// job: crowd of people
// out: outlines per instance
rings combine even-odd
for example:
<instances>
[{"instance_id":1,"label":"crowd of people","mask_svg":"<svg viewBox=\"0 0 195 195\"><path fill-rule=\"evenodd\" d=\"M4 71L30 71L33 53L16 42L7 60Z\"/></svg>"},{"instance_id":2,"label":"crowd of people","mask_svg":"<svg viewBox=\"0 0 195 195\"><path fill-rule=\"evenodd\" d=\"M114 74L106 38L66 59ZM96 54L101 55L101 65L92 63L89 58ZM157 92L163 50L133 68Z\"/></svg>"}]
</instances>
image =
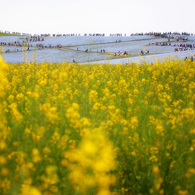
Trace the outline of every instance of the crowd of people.
<instances>
[{"instance_id":1,"label":"crowd of people","mask_svg":"<svg viewBox=\"0 0 195 195\"><path fill-rule=\"evenodd\" d=\"M0 45L3 46L17 46L21 47L24 46L24 43L19 41L14 41L16 42L7 42L9 43L5 42L0 42Z\"/></svg>"},{"instance_id":2,"label":"crowd of people","mask_svg":"<svg viewBox=\"0 0 195 195\"><path fill-rule=\"evenodd\" d=\"M185 36L191 36L189 35L193 36L195 34L184 32L180 33L178 32L172 32L174 33L170 32L166 32L160 33L162 32L151 32L149 33L145 33L145 35L156 36L154 37L163 38L168 38L175 39L173 38L185 39L184 35Z\"/></svg>"},{"instance_id":3,"label":"crowd of people","mask_svg":"<svg viewBox=\"0 0 195 195\"><path fill-rule=\"evenodd\" d=\"M195 44L175 44L172 46L179 47L174 49L175 52L180 51L194 50L195 48Z\"/></svg>"},{"instance_id":4,"label":"crowd of people","mask_svg":"<svg viewBox=\"0 0 195 195\"><path fill-rule=\"evenodd\" d=\"M128 52L126 51L123 52L119 51L118 53L114 53L114 56L118 56L116 55L120 56L124 56L128 55Z\"/></svg>"},{"instance_id":5,"label":"crowd of people","mask_svg":"<svg viewBox=\"0 0 195 195\"><path fill-rule=\"evenodd\" d=\"M43 44L39 41L44 41L44 37L37 35L35 36L21 37L20 36L19 41L11 42L0 42L0 46L5 46L24 47L21 50L16 48L12 51L9 49L6 50L6 53L11 52L17 52L25 50L30 51L30 47L32 51L35 46L38 48L38 49L53 48L62 48L62 44L52 45L51 44L47 45ZM162 46L173 46L175 52L180 51L192 50L195 49L195 44L191 43L184 43L189 39L181 35L186 35L185 33L181 34L163 33L153 33L152 35L156 37L166 38L169 40L162 42L164 41L159 42L149 43L149 45ZM127 51L122 52L118 51L120 52L113 53L114 56L121 55L128 55ZM140 54L142 55L146 55L149 54L149 50L141 50ZM97 48L97 54L98 52L102 53L106 53L105 49L98 50ZM89 50L88 48L80 52L91 52L91 50ZM114 42L118 43L122 41L121 40L119 39ZM35 44L31 44L34 42L38 42L40 43ZM177 34L177 38L175 37ZM177 41L181 41L180 43ZM78 47L77 50L78 51L79 51ZM174 38L173 39L173 40L170 39Z\"/></svg>"},{"instance_id":6,"label":"crowd of people","mask_svg":"<svg viewBox=\"0 0 195 195\"><path fill-rule=\"evenodd\" d=\"M192 62L193 61L195 60L195 54L194 56L186 57L185 56L184 61L188 60L189 58Z\"/></svg>"},{"instance_id":7,"label":"crowd of people","mask_svg":"<svg viewBox=\"0 0 195 195\"><path fill-rule=\"evenodd\" d=\"M152 45L159 46L170 46L177 47L173 50L176 51L181 51L194 50L195 48L195 44L189 43L178 43L164 42L155 42L157 43L153 43Z\"/></svg>"},{"instance_id":8,"label":"crowd of people","mask_svg":"<svg viewBox=\"0 0 195 195\"><path fill-rule=\"evenodd\" d=\"M174 44L173 46L181 47L194 48L195 48L195 44L185 44L181 43L183 44Z\"/></svg>"},{"instance_id":9,"label":"crowd of people","mask_svg":"<svg viewBox=\"0 0 195 195\"><path fill-rule=\"evenodd\" d=\"M51 45L38 44L36 44L37 49L38 48L43 48L41 49L48 48L62 48L62 45L60 44L58 44L54 46L50 44Z\"/></svg>"},{"instance_id":10,"label":"crowd of people","mask_svg":"<svg viewBox=\"0 0 195 195\"><path fill-rule=\"evenodd\" d=\"M37 42L44 41L44 37L38 36L29 36L31 37L27 37L23 38L25 37L21 37L19 38L24 40L22 41L28 42L26 43L33 42Z\"/></svg>"},{"instance_id":11,"label":"crowd of people","mask_svg":"<svg viewBox=\"0 0 195 195\"><path fill-rule=\"evenodd\" d=\"M149 54L149 50L141 50L140 54L142 55L146 55Z\"/></svg>"},{"instance_id":12,"label":"crowd of people","mask_svg":"<svg viewBox=\"0 0 195 195\"><path fill-rule=\"evenodd\" d=\"M18 38L20 39L20 41L10 42L0 42L0 45L3 46L10 46L23 47L27 45L29 47L33 47L33 45L28 43L37 42L44 41L44 38L39 36L31 36L29 37L22 37Z\"/></svg>"}]
</instances>

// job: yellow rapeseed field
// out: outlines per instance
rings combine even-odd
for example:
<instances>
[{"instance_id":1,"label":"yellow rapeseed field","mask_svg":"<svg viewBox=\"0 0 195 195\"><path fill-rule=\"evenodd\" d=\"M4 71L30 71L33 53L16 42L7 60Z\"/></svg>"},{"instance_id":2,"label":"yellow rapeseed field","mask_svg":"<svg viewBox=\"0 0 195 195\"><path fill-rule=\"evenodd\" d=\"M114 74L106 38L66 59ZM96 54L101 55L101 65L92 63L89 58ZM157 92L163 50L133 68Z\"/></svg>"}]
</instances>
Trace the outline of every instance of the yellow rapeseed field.
<instances>
[{"instance_id":1,"label":"yellow rapeseed field","mask_svg":"<svg viewBox=\"0 0 195 195\"><path fill-rule=\"evenodd\" d=\"M0 194L5 195L108 195L126 194L128 195L161 194L195 195L195 85L195 61L187 60L178 60L156 61L151 64L144 62L140 65L134 63L126 65L82 65L70 63L37 63L7 64L0 58Z\"/></svg>"}]
</instances>

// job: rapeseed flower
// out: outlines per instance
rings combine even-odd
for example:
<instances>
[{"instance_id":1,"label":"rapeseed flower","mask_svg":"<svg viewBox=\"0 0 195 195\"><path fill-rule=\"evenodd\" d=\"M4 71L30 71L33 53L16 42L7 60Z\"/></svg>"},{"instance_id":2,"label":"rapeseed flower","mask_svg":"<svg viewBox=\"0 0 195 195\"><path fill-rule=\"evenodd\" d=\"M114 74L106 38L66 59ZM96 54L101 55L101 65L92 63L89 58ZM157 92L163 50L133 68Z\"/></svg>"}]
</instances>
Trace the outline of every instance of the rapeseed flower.
<instances>
[{"instance_id":1,"label":"rapeseed flower","mask_svg":"<svg viewBox=\"0 0 195 195\"><path fill-rule=\"evenodd\" d=\"M195 61L174 60L168 58L164 62L157 60L153 64L145 63L139 65L135 63L125 65L83 65L68 63L53 64L45 62L40 64L35 63L7 64L0 60L0 182L0 194L15 194L15 189L21 194L74 194L140 194L194 194L194 152L195 148L194 117L195 84L194 79L195 67Z\"/></svg>"},{"instance_id":2,"label":"rapeseed flower","mask_svg":"<svg viewBox=\"0 0 195 195\"><path fill-rule=\"evenodd\" d=\"M116 165L115 156L112 144L100 130L96 129L97 130L88 131L84 136L79 146L66 154L66 156L70 162L67 167L71 170L70 178L74 186L82 193L87 191L91 187L97 187L99 194L105 190L109 192L109 186L115 183L115 177L108 173L112 170L115 169Z\"/></svg>"}]
</instances>

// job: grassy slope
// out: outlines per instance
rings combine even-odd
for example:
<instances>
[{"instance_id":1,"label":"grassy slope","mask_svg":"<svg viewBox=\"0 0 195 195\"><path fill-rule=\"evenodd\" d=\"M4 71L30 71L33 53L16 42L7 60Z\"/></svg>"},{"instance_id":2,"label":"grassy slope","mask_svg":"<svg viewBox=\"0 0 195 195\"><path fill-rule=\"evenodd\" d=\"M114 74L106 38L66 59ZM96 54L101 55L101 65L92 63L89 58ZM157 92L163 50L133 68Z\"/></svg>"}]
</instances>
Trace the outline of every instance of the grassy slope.
<instances>
[{"instance_id":1,"label":"grassy slope","mask_svg":"<svg viewBox=\"0 0 195 195\"><path fill-rule=\"evenodd\" d=\"M0 32L0 36L21 36L23 35L18 35L6 33Z\"/></svg>"}]
</instances>

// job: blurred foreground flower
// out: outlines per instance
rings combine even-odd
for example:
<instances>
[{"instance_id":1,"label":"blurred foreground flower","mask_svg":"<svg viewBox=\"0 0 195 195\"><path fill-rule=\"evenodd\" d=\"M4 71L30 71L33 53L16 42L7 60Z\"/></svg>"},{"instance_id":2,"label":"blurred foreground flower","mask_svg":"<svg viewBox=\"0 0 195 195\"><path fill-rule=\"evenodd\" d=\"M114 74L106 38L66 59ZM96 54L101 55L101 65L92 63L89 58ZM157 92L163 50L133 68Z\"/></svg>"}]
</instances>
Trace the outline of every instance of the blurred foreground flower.
<instances>
[{"instance_id":1,"label":"blurred foreground flower","mask_svg":"<svg viewBox=\"0 0 195 195\"><path fill-rule=\"evenodd\" d=\"M102 194L111 194L109 190L110 186L115 183L115 176L110 173L110 171L114 170L116 166L115 155L114 149L112 144L109 139L105 136L101 130L96 129L86 133L78 147L66 153L66 158L68 158L70 163L67 165L70 170L70 178L72 183L75 187L78 192L85 193L90 188L96 187L99 195Z\"/></svg>"}]
</instances>

